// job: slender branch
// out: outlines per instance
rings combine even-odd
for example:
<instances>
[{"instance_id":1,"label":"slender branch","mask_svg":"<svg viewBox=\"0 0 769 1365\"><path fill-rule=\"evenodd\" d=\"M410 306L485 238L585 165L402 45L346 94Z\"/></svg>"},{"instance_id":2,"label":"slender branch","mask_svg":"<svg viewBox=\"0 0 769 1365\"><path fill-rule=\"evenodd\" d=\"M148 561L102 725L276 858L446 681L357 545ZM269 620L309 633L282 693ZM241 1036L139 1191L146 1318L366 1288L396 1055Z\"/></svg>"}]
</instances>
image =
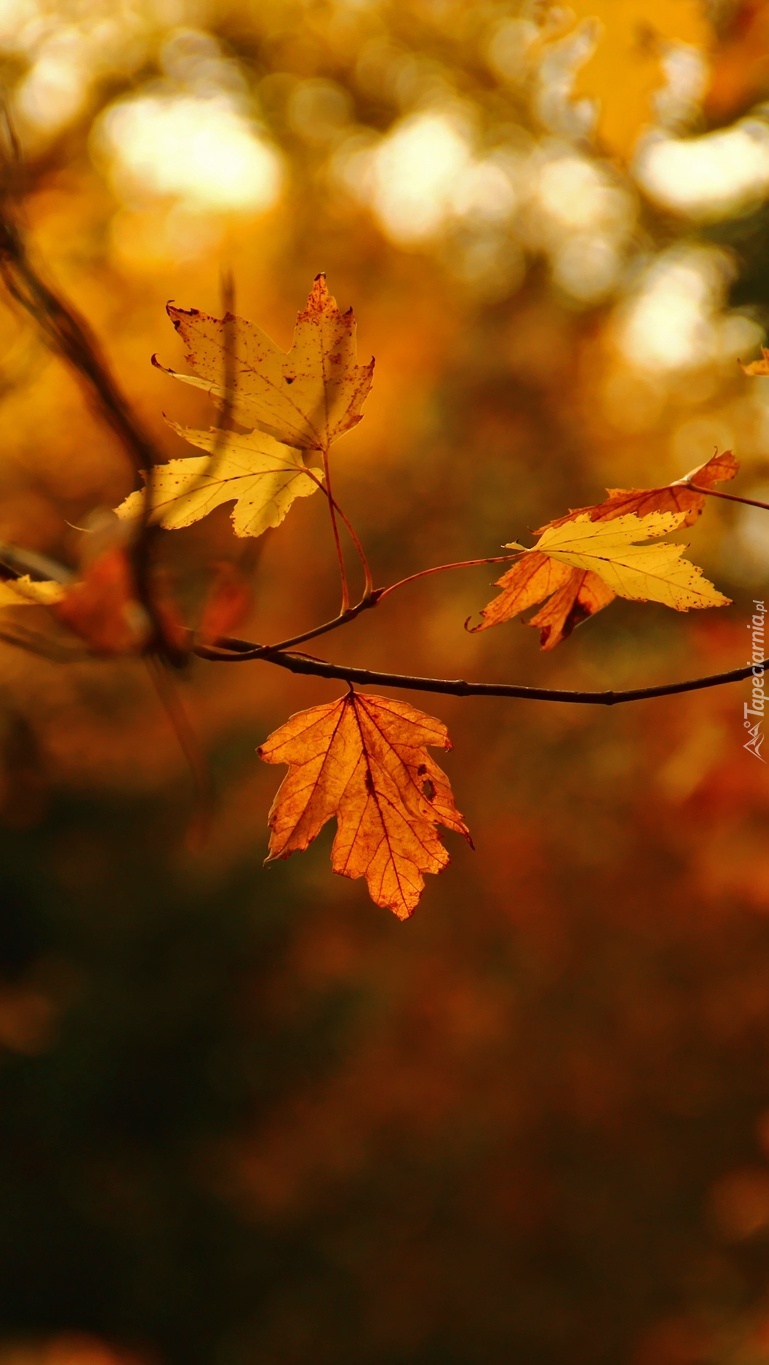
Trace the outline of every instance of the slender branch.
<instances>
[{"instance_id":1,"label":"slender branch","mask_svg":"<svg viewBox=\"0 0 769 1365\"><path fill-rule=\"evenodd\" d=\"M46 639L39 635L17 628L16 632L0 630L0 642L7 645L24 650L54 662L84 662L93 658L87 651L68 647Z\"/></svg>"},{"instance_id":2,"label":"slender branch","mask_svg":"<svg viewBox=\"0 0 769 1365\"><path fill-rule=\"evenodd\" d=\"M295 673L324 677L362 685L375 685L459 696L506 697L537 701L607 706L706 689L740 681L769 670L769 659L725 672L677 682L617 691L581 691L543 688L514 684L471 682L460 679L438 679L365 669L286 652L228 637L217 646L196 646L192 651L199 657L214 662L238 662L259 658Z\"/></svg>"},{"instance_id":3,"label":"slender branch","mask_svg":"<svg viewBox=\"0 0 769 1365\"><path fill-rule=\"evenodd\" d=\"M9 294L32 318L48 346L68 364L84 387L97 414L115 433L135 473L147 472L148 482L157 459L156 449L113 374L88 323L54 286L48 284L31 261L22 229L14 219L9 194L0 188L0 275ZM131 548L131 558L138 598L152 621L154 648L174 662L179 662L164 632L152 595L150 553L154 530L149 523L149 501L145 498L141 522ZM17 169L21 166L20 153L6 112L4 108L2 116Z\"/></svg>"},{"instance_id":4,"label":"slender branch","mask_svg":"<svg viewBox=\"0 0 769 1365\"><path fill-rule=\"evenodd\" d=\"M724 492L711 488L706 488L700 487L693 483L687 485L697 493L722 499L758 508L765 510L769 510L769 504L756 500Z\"/></svg>"},{"instance_id":5,"label":"slender branch","mask_svg":"<svg viewBox=\"0 0 769 1365\"><path fill-rule=\"evenodd\" d=\"M285 650L304 642L335 630L353 620L364 611L375 606L381 598L382 590L372 590L361 598L359 602L334 618L316 627L288 639L266 646L256 646L248 657L255 658L261 657L266 653ZM238 658L244 658L242 652L238 649Z\"/></svg>"},{"instance_id":6,"label":"slender branch","mask_svg":"<svg viewBox=\"0 0 769 1365\"><path fill-rule=\"evenodd\" d=\"M189 847L198 848L202 844L209 829L213 804L213 796L210 771L200 746L200 742L186 712L180 693L175 685L172 675L165 661L156 655L150 654L146 659L148 671L161 704L189 768L195 800L194 812L187 831Z\"/></svg>"},{"instance_id":7,"label":"slender branch","mask_svg":"<svg viewBox=\"0 0 769 1365\"><path fill-rule=\"evenodd\" d=\"M21 233L7 217L0 219L0 271L9 293L32 317L51 348L63 356L95 399L97 411L114 430L137 473L152 466L156 459L155 446L144 431L100 353L97 341L89 326L69 303L42 279L30 262Z\"/></svg>"},{"instance_id":8,"label":"slender branch","mask_svg":"<svg viewBox=\"0 0 769 1365\"><path fill-rule=\"evenodd\" d=\"M359 602L325 623L295 636L267 645L256 646L246 655L238 646L237 651L239 659L263 657L272 651L285 650L335 630L353 620L364 611L375 606L396 589L420 578L451 569L471 567L492 563L505 563L520 557L518 553L502 556L449 563L417 572L384 588L368 587ZM346 519L337 504L337 509L347 525ZM227 644L223 639L219 644L227 649Z\"/></svg>"}]
</instances>

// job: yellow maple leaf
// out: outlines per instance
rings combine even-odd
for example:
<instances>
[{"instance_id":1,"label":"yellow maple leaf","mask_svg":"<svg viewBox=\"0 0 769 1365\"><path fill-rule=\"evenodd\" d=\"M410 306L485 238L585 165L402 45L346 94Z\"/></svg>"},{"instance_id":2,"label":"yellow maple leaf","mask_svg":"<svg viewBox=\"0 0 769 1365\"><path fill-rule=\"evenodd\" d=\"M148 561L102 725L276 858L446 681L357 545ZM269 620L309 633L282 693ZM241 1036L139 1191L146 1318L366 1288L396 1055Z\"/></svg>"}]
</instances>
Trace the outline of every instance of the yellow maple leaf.
<instances>
[{"instance_id":1,"label":"yellow maple leaf","mask_svg":"<svg viewBox=\"0 0 769 1365\"><path fill-rule=\"evenodd\" d=\"M320 471L309 473L299 451L283 444L263 432L253 431L244 434L231 432L194 430L171 423L172 428L189 443L210 452L210 456L178 458L154 467L152 475L152 521L168 529L177 529L191 525L222 504L234 501L232 520L235 535L242 537L255 537L280 524L296 498L309 496L319 487ZM138 489L115 510L122 519L141 516L145 492Z\"/></svg>"},{"instance_id":2,"label":"yellow maple leaf","mask_svg":"<svg viewBox=\"0 0 769 1365\"><path fill-rule=\"evenodd\" d=\"M536 548L530 551L501 577L495 585L504 589L482 612L482 620L473 633L508 620L540 602L546 603L526 624L539 629L542 649L551 650L568 636L576 626L610 604L617 592L594 570L569 567L555 558L550 558ZM681 513L680 525L692 525L701 513L706 498L692 484L708 489L717 483L734 477L739 467L731 452L727 451L713 457L677 481L652 489L610 489L606 500L599 504L573 510L539 528L537 535L589 516L591 522L614 521L630 513L642 518L652 512Z\"/></svg>"},{"instance_id":3,"label":"yellow maple leaf","mask_svg":"<svg viewBox=\"0 0 769 1365\"><path fill-rule=\"evenodd\" d=\"M440 824L472 841L455 803L448 779L424 746L452 748L444 724L405 703L352 691L343 698L294 715L256 751L265 762L289 764L289 771L276 795L269 816L271 830L269 862L307 848L330 818L336 817L338 829L332 848L332 870L351 879L365 876L373 901L405 919L411 914L419 901L426 872L438 873L450 860L437 832Z\"/></svg>"},{"instance_id":4,"label":"yellow maple leaf","mask_svg":"<svg viewBox=\"0 0 769 1365\"><path fill-rule=\"evenodd\" d=\"M14 579L0 580L0 607L7 607L23 605L37 605L48 606L61 600L65 594L65 586L60 582L52 580L34 580L28 574Z\"/></svg>"},{"instance_id":5,"label":"yellow maple leaf","mask_svg":"<svg viewBox=\"0 0 769 1365\"><path fill-rule=\"evenodd\" d=\"M700 568L681 556L685 546L673 543L646 545L638 542L656 538L680 527L688 513L654 512L642 517L630 513L605 521L593 521L588 513L545 530L531 551L514 543L508 548L521 549L528 555L541 555L562 565L595 573L613 593L633 600L655 601L679 611L725 605L730 603L703 575Z\"/></svg>"},{"instance_id":6,"label":"yellow maple leaf","mask_svg":"<svg viewBox=\"0 0 769 1365\"><path fill-rule=\"evenodd\" d=\"M255 324L228 314L221 320L195 310L182 310L169 303L167 311L188 349L186 359L196 374L185 375L153 362L166 373L207 392L221 404L227 396L233 418L243 426L267 432L279 441L301 449L327 450L330 444L361 420L361 407L371 387L375 360L364 366L357 364L356 325L352 308L342 313L327 289L325 275L316 276L305 311L299 312L291 348L285 353ZM225 376L228 362L232 368L232 393L225 395Z\"/></svg>"},{"instance_id":7,"label":"yellow maple leaf","mask_svg":"<svg viewBox=\"0 0 769 1365\"><path fill-rule=\"evenodd\" d=\"M643 128L653 120L653 100L666 83L663 61L666 45L672 42L688 44L703 52L708 50L713 40L713 32L702 0L570 0L569 8L580 25L590 20L597 25L596 43L592 53L577 72L572 91L573 99L590 98L598 103L597 138L609 151L622 159L628 159Z\"/></svg>"}]
</instances>

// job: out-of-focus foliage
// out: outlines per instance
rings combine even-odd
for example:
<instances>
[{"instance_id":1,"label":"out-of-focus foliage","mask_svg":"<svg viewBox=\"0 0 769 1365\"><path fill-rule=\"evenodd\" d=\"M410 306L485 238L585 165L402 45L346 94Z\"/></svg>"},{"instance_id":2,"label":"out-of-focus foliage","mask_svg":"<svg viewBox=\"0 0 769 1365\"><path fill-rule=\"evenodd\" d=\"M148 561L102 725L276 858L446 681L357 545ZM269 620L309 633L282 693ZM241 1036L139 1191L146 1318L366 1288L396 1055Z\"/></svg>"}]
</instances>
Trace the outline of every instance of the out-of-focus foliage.
<instances>
[{"instance_id":1,"label":"out-of-focus foliage","mask_svg":"<svg viewBox=\"0 0 769 1365\"><path fill-rule=\"evenodd\" d=\"M218 796L210 845L190 853L182 838L190 799L175 740L137 661L58 664L5 648L0 656L0 946L0 1318L3 1365L104 1365L123 1360L285 1365L498 1365L762 1365L769 1357L769 884L767 767L745 751L741 686L607 711L445 698L436 709L457 742L445 764L460 806L482 838L477 858L461 846L408 927L363 905L360 884L328 879L322 852L261 872L273 775L252 752L289 713L339 695L258 664L200 666L183 688L214 767ZM593 137L640 75L631 49L578 99L597 33L581 0L557 40L540 5L452 0L264 0L260 3L3 0L0 57L10 107L26 156L20 207L34 248L97 331L134 402L169 460L185 450L162 419L169 383L148 361L154 351L170 362L165 302L218 314L221 267L233 270L238 308L287 348L286 320L320 269L361 319L361 355L378 357L365 423L347 435L336 492L366 543L379 582L437 563L489 554L570 506L595 505L604 487L660 487L727 447L739 457L746 494L767 500L768 381L741 374L763 338L769 294L766 7L720 0L698 11L708 42L662 41L646 125L621 162ZM690 551L735 603L706 621L620 601L550 655L516 624L470 637L461 625L489 599L489 570L421 580L328 640L330 656L377 667L597 689L713 672L749 658L754 599L766 598L767 513L710 499ZM134 487L120 451L24 318L2 302L0 539L73 564L88 512L117 505ZM306 498L255 547L233 541L226 508L162 541L164 568L192 611L207 597L214 564L229 560L254 578L253 638L278 639L332 615L338 590L322 499ZM172 415L191 428L208 424L207 396L180 388Z\"/></svg>"}]
</instances>

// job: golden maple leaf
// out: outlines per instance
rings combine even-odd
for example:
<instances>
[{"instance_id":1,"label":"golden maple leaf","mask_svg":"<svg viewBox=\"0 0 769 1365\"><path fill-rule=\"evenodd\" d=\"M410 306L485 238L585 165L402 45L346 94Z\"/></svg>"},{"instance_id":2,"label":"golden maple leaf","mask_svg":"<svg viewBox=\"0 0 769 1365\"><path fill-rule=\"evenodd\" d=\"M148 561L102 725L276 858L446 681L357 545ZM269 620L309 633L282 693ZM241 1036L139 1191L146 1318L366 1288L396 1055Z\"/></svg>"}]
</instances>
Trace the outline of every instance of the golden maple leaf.
<instances>
[{"instance_id":1,"label":"golden maple leaf","mask_svg":"<svg viewBox=\"0 0 769 1365\"><path fill-rule=\"evenodd\" d=\"M545 528L536 545L528 549L513 542L508 548L522 550L522 557L496 583L503 591L482 610L483 620L477 631L507 620L549 597L547 605L529 623L542 629L542 648L552 648L580 621L597 612L617 595L636 600L658 602L680 611L730 604L728 600L704 577L700 568L681 556L685 546L672 543L647 545L638 542L657 538L685 524L689 511L674 513L657 511L640 517L628 512L595 522L588 512L575 514Z\"/></svg>"},{"instance_id":2,"label":"golden maple leaf","mask_svg":"<svg viewBox=\"0 0 769 1365\"><path fill-rule=\"evenodd\" d=\"M196 374L185 375L153 362L170 375L209 392L214 399L231 405L231 416L243 427L256 427L291 447L323 450L361 420L361 408L372 384L374 360L365 366L357 364L356 325L352 308L342 313L327 289L324 273L316 276L305 311L299 312L291 348L285 353L255 324L227 313L221 320L197 311L168 306L168 313L188 349L186 359ZM226 395L224 378L228 361L232 367L232 392Z\"/></svg>"},{"instance_id":3,"label":"golden maple leaf","mask_svg":"<svg viewBox=\"0 0 769 1365\"><path fill-rule=\"evenodd\" d=\"M193 430L170 422L173 429L191 444L210 452L210 456L177 458L154 467L152 473L152 510L150 520L168 529L179 529L193 524L220 505L234 501L231 522L238 537L255 537L280 524L296 498L308 496L316 491L323 476L321 471L308 472L300 452L259 431L244 433ZM141 516L146 491L138 490L128 496L115 511L123 519Z\"/></svg>"},{"instance_id":4,"label":"golden maple leaf","mask_svg":"<svg viewBox=\"0 0 769 1365\"><path fill-rule=\"evenodd\" d=\"M456 805L448 779L424 746L451 748L445 725L408 704L354 691L336 701L295 714L256 751L265 762L289 764L289 771L277 793L269 815L271 834L268 862L307 848L330 818L336 817L338 829L332 848L332 870L351 879L365 876L373 901L405 919L414 911L424 885L424 872L438 873L450 860L438 834L440 824L472 840Z\"/></svg>"},{"instance_id":5,"label":"golden maple leaf","mask_svg":"<svg viewBox=\"0 0 769 1365\"><path fill-rule=\"evenodd\" d=\"M591 20L597 27L596 42L592 53L577 72L572 91L573 99L590 98L598 103L597 137L606 149L623 160L629 159L642 128L653 120L653 100L666 83L663 61L666 47L671 42L687 44L705 52L713 42L713 32L702 0L570 0L569 8L580 26Z\"/></svg>"},{"instance_id":6,"label":"golden maple leaf","mask_svg":"<svg viewBox=\"0 0 769 1365\"><path fill-rule=\"evenodd\" d=\"M64 596L65 588L63 583L53 580L34 579L29 575L23 575L17 578L0 580L0 608L24 605L37 605L48 606L58 601Z\"/></svg>"}]
</instances>

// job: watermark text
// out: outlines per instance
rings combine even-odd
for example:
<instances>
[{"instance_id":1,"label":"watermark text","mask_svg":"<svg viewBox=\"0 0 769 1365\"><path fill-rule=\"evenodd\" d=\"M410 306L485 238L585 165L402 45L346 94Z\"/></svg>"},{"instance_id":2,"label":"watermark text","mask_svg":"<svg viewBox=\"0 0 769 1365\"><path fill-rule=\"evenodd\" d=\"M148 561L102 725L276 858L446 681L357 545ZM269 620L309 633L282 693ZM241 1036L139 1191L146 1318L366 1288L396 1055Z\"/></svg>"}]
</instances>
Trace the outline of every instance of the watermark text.
<instances>
[{"instance_id":1,"label":"watermark text","mask_svg":"<svg viewBox=\"0 0 769 1365\"><path fill-rule=\"evenodd\" d=\"M765 737L762 728L765 712L765 673L762 664L766 657L765 644L765 621L766 609L763 601L754 601L754 613L747 627L751 632L751 657L747 662L752 665L751 682L751 700L743 705L743 724L748 733L748 738L743 747L761 761L766 762L760 751Z\"/></svg>"}]
</instances>

